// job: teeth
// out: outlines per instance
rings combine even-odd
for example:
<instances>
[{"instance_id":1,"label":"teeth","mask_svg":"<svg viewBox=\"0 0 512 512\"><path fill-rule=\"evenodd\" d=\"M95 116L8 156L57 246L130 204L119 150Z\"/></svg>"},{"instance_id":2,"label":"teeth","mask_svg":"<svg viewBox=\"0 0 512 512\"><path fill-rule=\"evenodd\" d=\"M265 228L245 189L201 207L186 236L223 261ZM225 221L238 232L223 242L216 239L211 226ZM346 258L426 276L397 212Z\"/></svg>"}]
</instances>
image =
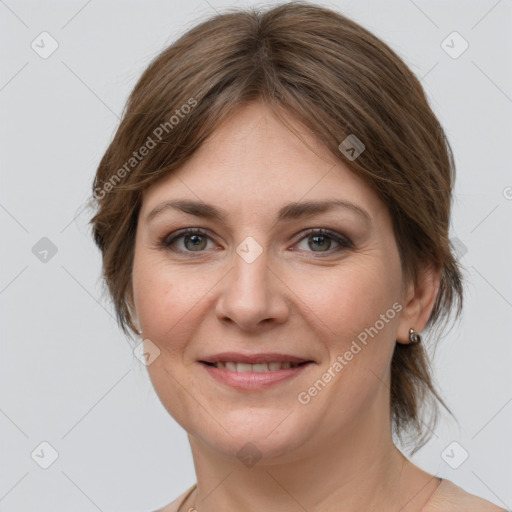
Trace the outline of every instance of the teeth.
<instances>
[{"instance_id":1,"label":"teeth","mask_svg":"<svg viewBox=\"0 0 512 512\"><path fill-rule=\"evenodd\" d=\"M215 367L225 369L229 371L246 372L259 372L278 371L278 370L294 368L300 365L296 364L287 362L280 362L260 363L254 364L231 362L219 362L214 364Z\"/></svg>"},{"instance_id":2,"label":"teeth","mask_svg":"<svg viewBox=\"0 0 512 512\"><path fill-rule=\"evenodd\" d=\"M236 363L237 367L237 372L251 372L252 370L252 366L251 364L241 363Z\"/></svg>"}]
</instances>

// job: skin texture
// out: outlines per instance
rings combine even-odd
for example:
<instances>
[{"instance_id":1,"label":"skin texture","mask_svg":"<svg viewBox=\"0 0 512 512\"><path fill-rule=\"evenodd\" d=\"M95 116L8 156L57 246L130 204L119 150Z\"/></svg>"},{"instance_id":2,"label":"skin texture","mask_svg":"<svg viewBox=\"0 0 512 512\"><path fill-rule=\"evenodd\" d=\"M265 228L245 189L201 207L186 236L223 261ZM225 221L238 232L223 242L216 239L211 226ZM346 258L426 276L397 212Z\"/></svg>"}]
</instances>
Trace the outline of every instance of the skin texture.
<instances>
[{"instance_id":1,"label":"skin texture","mask_svg":"<svg viewBox=\"0 0 512 512\"><path fill-rule=\"evenodd\" d=\"M395 343L408 343L408 329L424 330L439 286L439 272L426 268L416 285L404 281L389 211L370 188L296 122L314 153L277 119L266 105L257 101L239 110L179 169L145 191L137 229L133 274L133 309L143 337L158 346L161 354L148 368L151 381L164 407L189 434L199 487L182 510L194 505L202 512L225 510L295 510L324 511L400 510L404 512L419 511L437 487L438 480L406 460L392 443L389 404L390 363ZM316 361L298 376L265 390L241 391L228 387L211 378L198 360L224 350L249 353L280 352ZM365 329L374 325L396 303L402 309L380 329L325 387L306 404L298 402L298 394L308 390ZM368 220L350 208L338 208L317 215L277 222L277 211L287 203L331 199L350 201L368 213ZM157 206L171 199L199 200L230 212L224 221L200 218L167 207L148 221L148 214ZM162 243L182 228L202 228L208 235L199 237L199 250L182 236L167 247ZM249 235L256 240L263 252L250 264L235 251ZM316 243L308 229L325 228L350 239L353 245L347 248L328 237ZM250 441L262 458L252 467L245 466L236 454Z\"/></svg>"}]
</instances>

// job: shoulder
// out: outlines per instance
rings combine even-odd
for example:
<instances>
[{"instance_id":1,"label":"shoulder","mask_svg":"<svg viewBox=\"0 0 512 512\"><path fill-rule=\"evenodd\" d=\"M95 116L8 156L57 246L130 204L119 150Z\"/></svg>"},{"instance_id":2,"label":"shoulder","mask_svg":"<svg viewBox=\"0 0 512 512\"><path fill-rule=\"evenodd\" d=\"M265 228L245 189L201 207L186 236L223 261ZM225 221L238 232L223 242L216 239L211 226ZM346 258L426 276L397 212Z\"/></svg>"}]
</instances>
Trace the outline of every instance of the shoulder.
<instances>
[{"instance_id":1,"label":"shoulder","mask_svg":"<svg viewBox=\"0 0 512 512\"><path fill-rule=\"evenodd\" d=\"M167 505L155 511L156 512L177 512L179 508L183 503L187 497L195 488L196 484L195 484L185 491L180 495L173 501ZM187 512L185 509L183 512Z\"/></svg>"},{"instance_id":2,"label":"shoulder","mask_svg":"<svg viewBox=\"0 0 512 512\"><path fill-rule=\"evenodd\" d=\"M425 512L507 512L505 509L501 508L489 501L469 493L449 480L443 479L438 488L422 511Z\"/></svg>"}]
</instances>

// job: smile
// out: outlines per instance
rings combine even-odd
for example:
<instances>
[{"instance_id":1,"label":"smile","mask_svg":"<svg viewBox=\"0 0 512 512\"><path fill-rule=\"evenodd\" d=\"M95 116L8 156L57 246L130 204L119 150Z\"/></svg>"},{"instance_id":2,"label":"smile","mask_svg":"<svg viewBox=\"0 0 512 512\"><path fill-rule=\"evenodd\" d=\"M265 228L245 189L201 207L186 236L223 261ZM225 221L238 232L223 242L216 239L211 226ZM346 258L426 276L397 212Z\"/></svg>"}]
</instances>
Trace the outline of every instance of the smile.
<instances>
[{"instance_id":1,"label":"smile","mask_svg":"<svg viewBox=\"0 0 512 512\"><path fill-rule=\"evenodd\" d=\"M252 363L248 363L233 361L220 361L214 362L200 361L200 366L205 369L210 378L224 386L241 391L250 392L254 392L291 381L316 363L312 361L293 362L287 361L276 361Z\"/></svg>"},{"instance_id":2,"label":"smile","mask_svg":"<svg viewBox=\"0 0 512 512\"><path fill-rule=\"evenodd\" d=\"M282 362L277 361L275 362L251 364L239 362L226 361L226 362L220 361L216 363L205 363L217 368L226 370L232 372L263 372L276 371L295 368L307 362L300 363Z\"/></svg>"}]
</instances>

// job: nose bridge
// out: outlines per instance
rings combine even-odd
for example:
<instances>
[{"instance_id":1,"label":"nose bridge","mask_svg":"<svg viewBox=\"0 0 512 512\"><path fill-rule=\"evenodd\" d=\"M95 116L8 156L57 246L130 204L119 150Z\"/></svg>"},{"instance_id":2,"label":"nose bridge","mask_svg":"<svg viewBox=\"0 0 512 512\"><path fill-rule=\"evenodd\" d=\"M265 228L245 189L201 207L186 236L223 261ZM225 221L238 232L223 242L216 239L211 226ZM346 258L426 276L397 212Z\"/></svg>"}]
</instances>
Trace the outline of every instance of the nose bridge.
<instances>
[{"instance_id":1,"label":"nose bridge","mask_svg":"<svg viewBox=\"0 0 512 512\"><path fill-rule=\"evenodd\" d=\"M260 300L266 296L268 281L268 275L269 251L261 245L254 237L250 236L245 238L236 248L236 254L234 258L233 281L232 285L240 287L242 292L256 299Z\"/></svg>"},{"instance_id":2,"label":"nose bridge","mask_svg":"<svg viewBox=\"0 0 512 512\"><path fill-rule=\"evenodd\" d=\"M236 253L233 258L233 268L227 277L227 281L218 304L217 313L220 319L230 319L244 329L250 329L255 327L261 322L267 320L283 321L286 315L287 307L276 277L269 267L269 250L265 248L253 237L246 237L236 248Z\"/></svg>"}]
</instances>

